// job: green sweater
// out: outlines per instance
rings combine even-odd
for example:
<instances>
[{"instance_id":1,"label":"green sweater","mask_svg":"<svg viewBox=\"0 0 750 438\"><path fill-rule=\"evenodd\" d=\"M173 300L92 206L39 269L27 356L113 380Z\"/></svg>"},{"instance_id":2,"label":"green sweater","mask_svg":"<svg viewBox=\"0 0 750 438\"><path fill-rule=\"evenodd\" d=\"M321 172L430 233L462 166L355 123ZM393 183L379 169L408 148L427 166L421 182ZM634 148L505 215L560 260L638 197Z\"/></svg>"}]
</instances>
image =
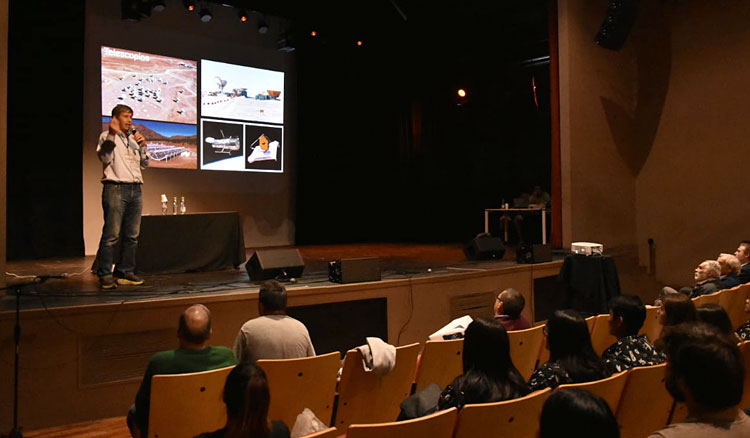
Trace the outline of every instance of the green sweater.
<instances>
[{"instance_id":1,"label":"green sweater","mask_svg":"<svg viewBox=\"0 0 750 438\"><path fill-rule=\"evenodd\" d=\"M158 352L151 357L135 400L135 408L136 422L139 428L143 432L143 436L147 436L147 431L149 416L151 380L154 375L161 374L179 374L206 371L231 366L237 363L232 349L221 346L210 346L200 350L192 350L180 349Z\"/></svg>"}]
</instances>

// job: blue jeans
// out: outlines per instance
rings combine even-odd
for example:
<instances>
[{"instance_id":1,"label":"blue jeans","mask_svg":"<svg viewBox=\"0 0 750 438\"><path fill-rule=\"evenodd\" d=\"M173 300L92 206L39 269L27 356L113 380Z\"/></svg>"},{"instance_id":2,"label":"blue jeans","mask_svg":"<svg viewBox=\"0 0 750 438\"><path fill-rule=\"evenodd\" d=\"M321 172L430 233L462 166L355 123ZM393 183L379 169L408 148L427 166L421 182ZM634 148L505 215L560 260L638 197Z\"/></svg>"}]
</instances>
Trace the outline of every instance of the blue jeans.
<instances>
[{"instance_id":1,"label":"blue jeans","mask_svg":"<svg viewBox=\"0 0 750 438\"><path fill-rule=\"evenodd\" d=\"M114 272L123 273L133 273L136 265L136 257L137 239L139 235L142 209L142 201L141 184L104 183L102 194L102 204L104 216L104 223L98 251L98 264L97 275L100 277L112 275L112 266L114 262L114 248L121 236L120 257Z\"/></svg>"}]
</instances>

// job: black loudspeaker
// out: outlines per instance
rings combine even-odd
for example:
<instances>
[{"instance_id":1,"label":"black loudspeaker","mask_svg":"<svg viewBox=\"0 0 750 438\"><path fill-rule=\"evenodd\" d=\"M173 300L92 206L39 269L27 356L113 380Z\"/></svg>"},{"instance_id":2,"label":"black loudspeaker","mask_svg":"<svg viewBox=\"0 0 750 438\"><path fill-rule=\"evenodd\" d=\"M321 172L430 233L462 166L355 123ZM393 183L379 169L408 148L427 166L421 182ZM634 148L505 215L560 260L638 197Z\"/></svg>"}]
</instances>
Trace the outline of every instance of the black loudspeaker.
<instances>
[{"instance_id":1,"label":"black loudspeaker","mask_svg":"<svg viewBox=\"0 0 750 438\"><path fill-rule=\"evenodd\" d=\"M373 257L361 258L343 259L329 262L329 281L339 283L351 283L373 281L381 281L381 276L380 263L379 258Z\"/></svg>"},{"instance_id":2,"label":"black loudspeaker","mask_svg":"<svg viewBox=\"0 0 750 438\"><path fill-rule=\"evenodd\" d=\"M523 244L517 248L516 254L517 258L517 263L522 264L528 264L548 262L552 261L551 247L548 245L535 244L531 245Z\"/></svg>"},{"instance_id":3,"label":"black loudspeaker","mask_svg":"<svg viewBox=\"0 0 750 438\"><path fill-rule=\"evenodd\" d=\"M290 278L297 278L302 275L304 268L304 263L298 249L274 249L258 250L253 253L250 259L246 264L246 270L251 281L258 281L279 278L285 279Z\"/></svg>"},{"instance_id":4,"label":"black loudspeaker","mask_svg":"<svg viewBox=\"0 0 750 438\"><path fill-rule=\"evenodd\" d=\"M624 44L633 26L636 19L639 2L639 0L610 0L604 21L603 21L595 38L595 42L602 47L611 50L620 50Z\"/></svg>"},{"instance_id":5,"label":"black loudspeaker","mask_svg":"<svg viewBox=\"0 0 750 438\"><path fill-rule=\"evenodd\" d=\"M487 234L481 234L466 244L464 250L466 257L471 260L503 259L505 248L501 238L492 237Z\"/></svg>"}]
</instances>

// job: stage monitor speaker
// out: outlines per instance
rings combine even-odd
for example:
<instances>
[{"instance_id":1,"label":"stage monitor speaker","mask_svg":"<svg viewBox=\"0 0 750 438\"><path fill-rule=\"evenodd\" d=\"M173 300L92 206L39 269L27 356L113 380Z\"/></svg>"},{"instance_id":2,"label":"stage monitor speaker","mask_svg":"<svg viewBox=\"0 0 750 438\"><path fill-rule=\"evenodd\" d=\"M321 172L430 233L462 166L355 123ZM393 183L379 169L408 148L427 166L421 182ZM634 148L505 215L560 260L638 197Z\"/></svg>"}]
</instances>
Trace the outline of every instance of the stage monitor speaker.
<instances>
[{"instance_id":1,"label":"stage monitor speaker","mask_svg":"<svg viewBox=\"0 0 750 438\"><path fill-rule=\"evenodd\" d=\"M378 257L360 258L342 259L335 261L329 262L329 281L344 284L347 283L352 283L374 281L380 281L381 277L380 262Z\"/></svg>"},{"instance_id":2,"label":"stage monitor speaker","mask_svg":"<svg viewBox=\"0 0 750 438\"><path fill-rule=\"evenodd\" d=\"M505 247L501 238L492 237L487 234L481 234L465 245L464 250L466 257L471 260L478 260L501 259L503 258L505 251Z\"/></svg>"},{"instance_id":3,"label":"stage monitor speaker","mask_svg":"<svg viewBox=\"0 0 750 438\"><path fill-rule=\"evenodd\" d=\"M246 270L251 281L259 281L278 278L282 279L297 278L302 275L304 268L304 263L298 249L290 248L292 249L272 249L258 250L253 253L250 259L246 264Z\"/></svg>"},{"instance_id":4,"label":"stage monitor speaker","mask_svg":"<svg viewBox=\"0 0 750 438\"><path fill-rule=\"evenodd\" d=\"M602 47L608 49L617 51L622 48L635 22L637 15L637 11L640 0L610 0L606 14L604 19L595 38L595 42Z\"/></svg>"},{"instance_id":5,"label":"stage monitor speaker","mask_svg":"<svg viewBox=\"0 0 750 438\"><path fill-rule=\"evenodd\" d=\"M531 245L520 245L517 250L517 263L522 264L528 264L548 262L552 261L551 247L548 245L535 244Z\"/></svg>"}]
</instances>

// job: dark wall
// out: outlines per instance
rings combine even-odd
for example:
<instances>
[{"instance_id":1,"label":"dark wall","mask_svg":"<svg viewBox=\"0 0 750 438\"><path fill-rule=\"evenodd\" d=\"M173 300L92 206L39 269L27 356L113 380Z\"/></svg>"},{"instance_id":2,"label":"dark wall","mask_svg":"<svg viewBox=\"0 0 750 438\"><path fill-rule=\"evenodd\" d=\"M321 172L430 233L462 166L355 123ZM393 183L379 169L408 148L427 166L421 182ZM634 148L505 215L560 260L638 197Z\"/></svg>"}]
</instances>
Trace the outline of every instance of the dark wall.
<instances>
[{"instance_id":1,"label":"dark wall","mask_svg":"<svg viewBox=\"0 0 750 438\"><path fill-rule=\"evenodd\" d=\"M7 247L9 260L63 256L78 256L83 255L82 222L81 169L80 147L82 131L83 79L84 2L55 2L33 1L11 1L9 16L8 124L7 178L8 190Z\"/></svg>"},{"instance_id":2,"label":"dark wall","mask_svg":"<svg viewBox=\"0 0 750 438\"><path fill-rule=\"evenodd\" d=\"M523 63L528 59L547 55L546 36L546 21L536 22L537 32L529 35L510 30L504 34L498 27L477 23L468 27L452 28L450 14L457 11L448 11L442 16L417 17L406 24L384 23L391 37L376 36L362 47L338 45L329 40L307 38L298 50L300 73L300 166L297 217L297 240L298 244L371 241L415 241L428 242L463 241L483 230L483 207L495 207L538 184L550 190L549 63ZM459 107L455 93L460 86L468 90L468 98ZM537 86L537 104L532 92L532 76Z\"/></svg>"}]
</instances>

